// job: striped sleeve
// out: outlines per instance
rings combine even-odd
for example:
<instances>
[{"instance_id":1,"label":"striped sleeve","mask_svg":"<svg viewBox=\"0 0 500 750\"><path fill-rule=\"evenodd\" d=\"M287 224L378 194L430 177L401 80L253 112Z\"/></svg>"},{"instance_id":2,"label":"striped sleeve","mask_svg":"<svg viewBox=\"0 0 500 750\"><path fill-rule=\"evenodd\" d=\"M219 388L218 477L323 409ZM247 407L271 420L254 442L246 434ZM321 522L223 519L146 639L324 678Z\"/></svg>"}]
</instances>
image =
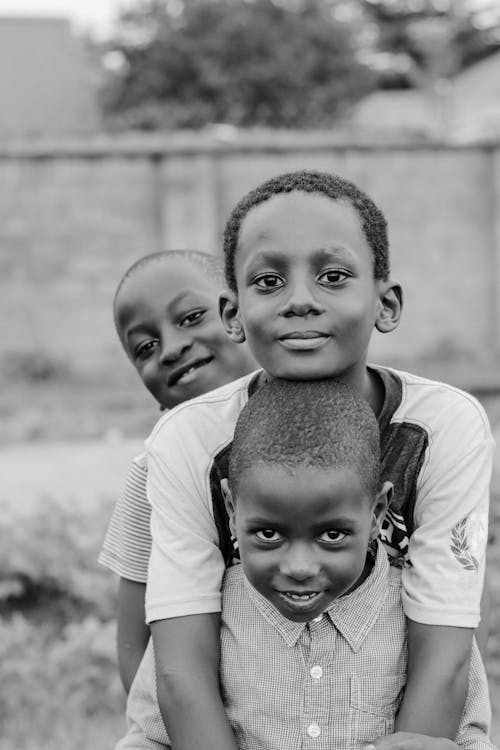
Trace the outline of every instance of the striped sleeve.
<instances>
[{"instance_id":1,"label":"striped sleeve","mask_svg":"<svg viewBox=\"0 0 500 750\"><path fill-rule=\"evenodd\" d=\"M151 507L147 498L146 488L147 478L147 466L145 454L141 454L132 461L123 490L117 500L106 534L101 552L98 559L99 563L110 569L121 577L133 581L146 584L147 580L149 558L151 551L151 538L150 525Z\"/></svg>"}]
</instances>

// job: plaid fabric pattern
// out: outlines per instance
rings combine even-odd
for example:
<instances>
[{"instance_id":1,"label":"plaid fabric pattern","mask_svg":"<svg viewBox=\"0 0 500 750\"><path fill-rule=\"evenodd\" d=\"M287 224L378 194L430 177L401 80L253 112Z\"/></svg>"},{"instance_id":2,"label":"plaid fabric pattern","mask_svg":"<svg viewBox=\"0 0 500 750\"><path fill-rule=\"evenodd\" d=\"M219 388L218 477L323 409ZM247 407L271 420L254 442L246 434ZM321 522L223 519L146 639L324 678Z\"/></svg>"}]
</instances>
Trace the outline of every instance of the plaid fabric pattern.
<instances>
[{"instance_id":1,"label":"plaid fabric pattern","mask_svg":"<svg viewBox=\"0 0 500 750\"><path fill-rule=\"evenodd\" d=\"M238 746L249 750L299 747L325 750L360 747L379 736L393 731L394 717L399 706L406 675L405 621L400 601L399 576L390 570L385 554L379 554L372 575L350 595L336 600L319 620L306 623L297 623L285 618L250 585L238 568L230 569L226 576L223 609L229 622L221 635L224 658L220 666L226 708L237 738Z\"/></svg>"},{"instance_id":2,"label":"plaid fabric pattern","mask_svg":"<svg viewBox=\"0 0 500 750\"><path fill-rule=\"evenodd\" d=\"M333 750L359 750L377 737L392 732L406 679L406 626L401 600L401 570L389 566L386 554L379 548L374 569L365 582L351 594L334 601L325 614L310 623L295 623L285 618L247 582L240 564L227 569L223 590L223 624L221 634L221 679L225 704L240 750ZM129 733L117 746L117 750L159 750L169 743L155 698L154 659L150 645L129 695L128 708ZM494 750L487 736L489 725L489 707L486 678L476 646L472 657L469 695L457 741L468 750Z\"/></svg>"}]
</instances>

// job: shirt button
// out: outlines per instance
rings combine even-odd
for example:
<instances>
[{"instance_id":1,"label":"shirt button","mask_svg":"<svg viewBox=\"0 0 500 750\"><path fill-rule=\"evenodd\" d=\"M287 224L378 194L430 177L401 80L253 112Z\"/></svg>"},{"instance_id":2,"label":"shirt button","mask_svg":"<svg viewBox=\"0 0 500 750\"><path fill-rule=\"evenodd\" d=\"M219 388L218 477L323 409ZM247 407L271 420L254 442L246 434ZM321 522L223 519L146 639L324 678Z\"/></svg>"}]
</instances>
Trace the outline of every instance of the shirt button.
<instances>
[{"instance_id":1,"label":"shirt button","mask_svg":"<svg viewBox=\"0 0 500 750\"><path fill-rule=\"evenodd\" d=\"M321 730L318 724L314 723L313 723L308 726L307 730L307 734L312 738L317 738L321 734Z\"/></svg>"},{"instance_id":2,"label":"shirt button","mask_svg":"<svg viewBox=\"0 0 500 750\"><path fill-rule=\"evenodd\" d=\"M323 618L323 614L320 614L320 615L313 619L311 622L315 623L319 623L322 619Z\"/></svg>"},{"instance_id":3,"label":"shirt button","mask_svg":"<svg viewBox=\"0 0 500 750\"><path fill-rule=\"evenodd\" d=\"M321 666L317 665L315 665L310 669L310 673L311 677L315 679L319 679L322 678L323 674L323 670Z\"/></svg>"}]
</instances>

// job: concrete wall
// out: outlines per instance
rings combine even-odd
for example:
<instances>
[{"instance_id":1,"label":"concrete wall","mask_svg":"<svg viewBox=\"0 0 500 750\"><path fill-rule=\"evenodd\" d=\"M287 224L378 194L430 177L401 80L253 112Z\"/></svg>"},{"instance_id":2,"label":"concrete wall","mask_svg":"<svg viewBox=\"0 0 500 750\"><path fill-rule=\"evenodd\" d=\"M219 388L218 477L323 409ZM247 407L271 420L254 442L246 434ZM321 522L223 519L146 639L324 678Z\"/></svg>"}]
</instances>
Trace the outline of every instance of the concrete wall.
<instances>
[{"instance_id":1,"label":"concrete wall","mask_svg":"<svg viewBox=\"0 0 500 750\"><path fill-rule=\"evenodd\" d=\"M139 256L163 248L194 247L218 252L224 219L237 199L263 179L289 169L312 168L335 171L354 181L373 196L387 215L391 240L393 275L403 283L406 294L403 320L397 332L373 339L372 358L445 378L473 388L500 382L500 146L456 148L434 145L365 146L334 143L330 138L292 137L256 142L240 140L226 145L196 135L168 141L155 139L10 147L0 153L0 353L43 351L81 371L103 372L115 364L118 351L109 308L115 286L125 268Z\"/></svg>"}]
</instances>

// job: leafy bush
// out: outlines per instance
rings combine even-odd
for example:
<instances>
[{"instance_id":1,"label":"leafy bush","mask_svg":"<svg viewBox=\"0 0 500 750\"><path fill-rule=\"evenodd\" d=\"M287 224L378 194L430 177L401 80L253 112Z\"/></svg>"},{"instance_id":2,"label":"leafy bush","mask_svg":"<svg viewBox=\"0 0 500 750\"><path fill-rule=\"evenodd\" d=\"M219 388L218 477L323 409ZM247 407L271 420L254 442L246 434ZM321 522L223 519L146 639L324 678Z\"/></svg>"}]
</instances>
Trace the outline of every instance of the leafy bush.
<instances>
[{"instance_id":1,"label":"leafy bush","mask_svg":"<svg viewBox=\"0 0 500 750\"><path fill-rule=\"evenodd\" d=\"M69 368L67 364L55 358L48 353L42 350L35 349L27 351L15 351L5 352L3 356L3 375L9 380L21 380L25 382L33 384L61 379L69 376Z\"/></svg>"},{"instance_id":2,"label":"leafy bush","mask_svg":"<svg viewBox=\"0 0 500 750\"><path fill-rule=\"evenodd\" d=\"M81 507L74 507L68 499L64 501L44 496L35 509L24 515L13 505L6 505L0 518L0 534L2 541L0 548L0 613L18 609L35 614L37 607L59 609L59 619L67 620L71 616L93 614L103 620L112 619L115 609L115 583L110 573L96 564L110 512L109 502L83 511Z\"/></svg>"},{"instance_id":3,"label":"leafy bush","mask_svg":"<svg viewBox=\"0 0 500 750\"><path fill-rule=\"evenodd\" d=\"M0 656L2 678L0 685L0 750L56 750L70 744L73 750L112 748L125 727L125 697L118 674L116 658L115 583L110 573L98 565L97 558L111 509L109 501L86 509L74 507L68 499L41 498L35 508L22 512L12 504L5 504L0 521Z\"/></svg>"},{"instance_id":4,"label":"leafy bush","mask_svg":"<svg viewBox=\"0 0 500 750\"><path fill-rule=\"evenodd\" d=\"M101 623L96 617L89 616L81 622L67 624L56 637L52 628L35 625L19 614L0 624L0 661L2 665L2 680L0 684L0 721L3 737L8 737L12 747L28 748L30 740L40 748L65 747L70 736L72 747L98 747L85 744L90 725L94 727L109 725L111 717L115 719L113 736L109 738L109 748L119 735L119 725L124 723L125 698L118 676L115 653L115 623Z\"/></svg>"}]
</instances>

